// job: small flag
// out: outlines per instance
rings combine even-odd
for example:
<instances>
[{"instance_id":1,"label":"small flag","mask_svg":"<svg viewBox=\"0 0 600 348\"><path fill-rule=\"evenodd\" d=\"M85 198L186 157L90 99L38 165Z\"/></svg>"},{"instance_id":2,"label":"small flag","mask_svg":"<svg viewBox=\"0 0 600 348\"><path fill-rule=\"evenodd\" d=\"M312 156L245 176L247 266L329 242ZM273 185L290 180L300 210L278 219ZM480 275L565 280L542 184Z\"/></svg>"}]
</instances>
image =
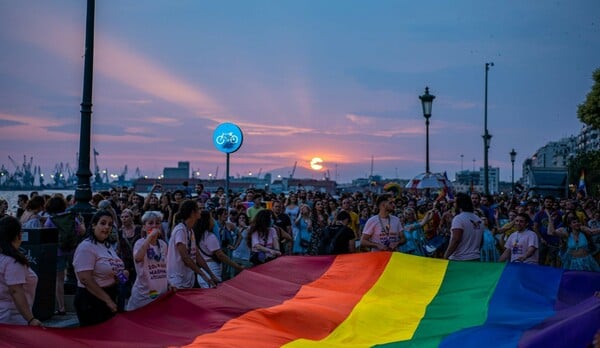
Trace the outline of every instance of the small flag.
<instances>
[{"instance_id":1,"label":"small flag","mask_svg":"<svg viewBox=\"0 0 600 348\"><path fill-rule=\"evenodd\" d=\"M448 178L447 173L448 172L444 171L444 177L446 181L446 195L447 199L452 200L454 199L454 197L451 186L449 185L450 181Z\"/></svg>"},{"instance_id":2,"label":"small flag","mask_svg":"<svg viewBox=\"0 0 600 348\"><path fill-rule=\"evenodd\" d=\"M584 169L582 169L579 181L578 187L578 191L583 193L585 198L587 195L587 191L585 181L585 176Z\"/></svg>"}]
</instances>

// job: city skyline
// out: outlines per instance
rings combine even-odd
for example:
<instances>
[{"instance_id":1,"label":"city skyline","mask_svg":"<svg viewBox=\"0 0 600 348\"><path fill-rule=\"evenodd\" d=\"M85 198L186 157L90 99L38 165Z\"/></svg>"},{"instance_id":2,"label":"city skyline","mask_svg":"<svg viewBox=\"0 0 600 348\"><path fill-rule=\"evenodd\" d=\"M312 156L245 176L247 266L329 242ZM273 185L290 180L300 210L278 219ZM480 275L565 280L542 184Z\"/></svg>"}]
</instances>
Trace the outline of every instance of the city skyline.
<instances>
[{"instance_id":1,"label":"city skyline","mask_svg":"<svg viewBox=\"0 0 600 348\"><path fill-rule=\"evenodd\" d=\"M576 115L577 105L583 102L593 83L592 74L600 54L600 2L544 3L458 1L454 3L422 4L400 1L352 1L308 2L297 1L211 2L150 0L144 2L104 0L96 4L92 145L99 153L99 167L117 175L128 164L130 175L138 166L146 176L160 176L163 167L175 167L178 161L185 161L205 179L219 167L223 176L226 157L212 145L212 132L221 122L234 122L244 131L244 145L231 156L231 175L262 172L285 176L297 160L300 168L308 168L311 158L323 158L323 169L312 172L316 178L326 175L343 182L370 175L373 157L373 173L382 177L408 179L425 171L425 122L418 97L427 86L435 96L430 127L430 171L447 173L451 179L457 171L483 167L484 63L495 62L489 71L488 128L492 136L488 164L500 168L500 181L511 181L510 150L516 149L515 178L521 177L521 163L550 141L577 134L582 126ZM19 163L25 154L49 174L57 162L68 163L76 171L82 93L85 1L7 1L0 3L0 113L0 163L12 171L9 155Z\"/></svg>"}]
</instances>

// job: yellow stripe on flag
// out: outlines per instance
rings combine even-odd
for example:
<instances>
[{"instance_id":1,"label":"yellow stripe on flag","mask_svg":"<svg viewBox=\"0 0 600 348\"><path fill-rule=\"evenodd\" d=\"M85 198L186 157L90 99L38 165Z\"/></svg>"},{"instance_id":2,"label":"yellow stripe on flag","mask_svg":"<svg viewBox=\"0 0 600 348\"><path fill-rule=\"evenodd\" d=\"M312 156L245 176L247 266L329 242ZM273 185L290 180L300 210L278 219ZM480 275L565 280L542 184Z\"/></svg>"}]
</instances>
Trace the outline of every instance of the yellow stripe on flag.
<instances>
[{"instance_id":1,"label":"yellow stripe on flag","mask_svg":"<svg viewBox=\"0 0 600 348\"><path fill-rule=\"evenodd\" d=\"M436 295L442 283L448 262L444 260L412 256L400 253L394 253L379 279L354 308L349 316L327 337L319 341L300 339L288 343L284 347L361 347L390 342L402 341L411 339L421 320L425 316L426 309Z\"/></svg>"}]
</instances>

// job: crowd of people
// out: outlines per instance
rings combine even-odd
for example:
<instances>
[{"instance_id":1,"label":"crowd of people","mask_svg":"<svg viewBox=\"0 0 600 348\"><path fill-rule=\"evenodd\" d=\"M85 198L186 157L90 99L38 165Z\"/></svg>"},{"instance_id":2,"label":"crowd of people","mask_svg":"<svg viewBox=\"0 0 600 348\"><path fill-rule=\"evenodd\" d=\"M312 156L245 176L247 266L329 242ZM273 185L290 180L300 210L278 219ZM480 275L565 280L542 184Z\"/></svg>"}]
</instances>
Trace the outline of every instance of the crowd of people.
<instances>
[{"instance_id":1,"label":"crowd of people","mask_svg":"<svg viewBox=\"0 0 600 348\"><path fill-rule=\"evenodd\" d=\"M97 212L86 222L83 216L73 216L72 233L79 241L71 248L59 245L57 264L56 315L65 314L64 283L66 266L71 263L77 280L75 307L81 327L107 321L119 311L131 311L146 305L169 291L192 288L211 288L249 268L285 255L323 255L381 251L394 251L426 257L443 258L456 261L517 262L588 271L600 272L600 201L580 196L566 199L552 197L485 195L476 192L429 196L425 193L412 191L375 193L370 191L334 195L300 189L283 195L250 188L241 193L226 196L223 187L212 193L206 192L202 184L197 184L194 192L179 190L164 193L157 183L145 197L128 188L118 188L94 194L91 203ZM0 323L42 325L31 312L37 280L20 248L22 228L56 227L59 218L74 202L72 196L31 194L19 196L19 210L8 215L6 201L0 199Z\"/></svg>"}]
</instances>

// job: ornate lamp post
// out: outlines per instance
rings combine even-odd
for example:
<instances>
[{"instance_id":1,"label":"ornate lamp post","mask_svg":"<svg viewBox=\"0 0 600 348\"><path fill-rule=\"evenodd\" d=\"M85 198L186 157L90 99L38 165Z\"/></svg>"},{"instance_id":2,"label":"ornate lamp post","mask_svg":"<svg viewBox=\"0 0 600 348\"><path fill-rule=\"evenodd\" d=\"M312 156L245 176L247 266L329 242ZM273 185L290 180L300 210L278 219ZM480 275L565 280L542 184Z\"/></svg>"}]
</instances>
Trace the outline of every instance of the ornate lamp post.
<instances>
[{"instance_id":1,"label":"ornate lamp post","mask_svg":"<svg viewBox=\"0 0 600 348\"><path fill-rule=\"evenodd\" d=\"M92 196L90 178L92 175L90 168L91 119L92 109L92 91L93 69L94 43L94 26L95 0L87 0L86 32L85 41L85 49L84 70L83 93L81 107L81 116L80 139L78 169L76 175L78 179L77 187L75 193L75 199L76 203L72 209L76 212L81 213L90 213L94 210L90 203Z\"/></svg>"},{"instance_id":2,"label":"ornate lamp post","mask_svg":"<svg viewBox=\"0 0 600 348\"><path fill-rule=\"evenodd\" d=\"M484 110L484 133L483 137L484 141L484 186L485 194L489 194L489 182L488 153L491 142L492 135L488 133L487 122L487 109L488 89L488 72L490 66L494 66L493 62L485 63L485 87Z\"/></svg>"},{"instance_id":3,"label":"ornate lamp post","mask_svg":"<svg viewBox=\"0 0 600 348\"><path fill-rule=\"evenodd\" d=\"M517 153L516 152L514 149L514 147L510 153L509 153L512 166L511 185L511 192L514 196L514 165Z\"/></svg>"},{"instance_id":4,"label":"ornate lamp post","mask_svg":"<svg viewBox=\"0 0 600 348\"><path fill-rule=\"evenodd\" d=\"M435 98L434 95L429 94L429 89L427 86L425 89L425 94L419 97L422 103L423 115L426 120L426 173L430 173L429 158L429 118L431 117L432 103Z\"/></svg>"}]
</instances>

